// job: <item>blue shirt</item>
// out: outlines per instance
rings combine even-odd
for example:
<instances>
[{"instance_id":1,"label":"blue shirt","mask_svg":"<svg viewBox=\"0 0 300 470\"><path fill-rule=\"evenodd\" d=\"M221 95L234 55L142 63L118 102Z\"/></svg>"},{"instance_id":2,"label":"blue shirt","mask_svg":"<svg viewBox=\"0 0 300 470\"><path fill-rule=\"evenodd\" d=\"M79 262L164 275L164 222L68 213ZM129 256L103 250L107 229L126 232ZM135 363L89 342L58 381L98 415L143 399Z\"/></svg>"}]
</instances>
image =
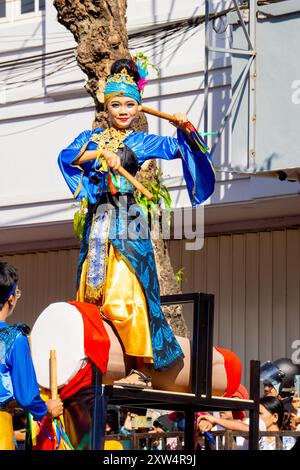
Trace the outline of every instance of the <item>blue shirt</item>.
<instances>
[{"instance_id":1,"label":"blue shirt","mask_svg":"<svg viewBox=\"0 0 300 470\"><path fill-rule=\"evenodd\" d=\"M34 368L31 357L29 345L27 337L20 330L17 334L12 344L7 344L0 340L0 406L4 407L6 404L15 399L21 407L33 415L34 420L40 420L47 414L47 408L44 401L41 398ZM9 325L0 321L0 329L9 327Z\"/></svg>"}]
</instances>

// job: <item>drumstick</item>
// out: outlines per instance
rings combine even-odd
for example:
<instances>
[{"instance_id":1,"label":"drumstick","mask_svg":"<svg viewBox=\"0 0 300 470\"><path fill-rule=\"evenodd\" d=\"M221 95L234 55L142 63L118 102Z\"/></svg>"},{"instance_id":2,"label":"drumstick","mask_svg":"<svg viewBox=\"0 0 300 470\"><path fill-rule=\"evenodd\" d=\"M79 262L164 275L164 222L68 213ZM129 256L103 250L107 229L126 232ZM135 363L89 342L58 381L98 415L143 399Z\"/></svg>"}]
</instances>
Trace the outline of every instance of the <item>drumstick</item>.
<instances>
[{"instance_id":1,"label":"drumstick","mask_svg":"<svg viewBox=\"0 0 300 470\"><path fill-rule=\"evenodd\" d=\"M171 122L178 123L178 119L175 118L174 115L169 114L143 106L140 106L140 111L153 115L160 118L165 119Z\"/></svg>"},{"instance_id":2,"label":"drumstick","mask_svg":"<svg viewBox=\"0 0 300 470\"><path fill-rule=\"evenodd\" d=\"M129 181L143 194L150 200L153 198L153 194L149 191L135 178L126 170L121 166L116 170Z\"/></svg>"},{"instance_id":3,"label":"drumstick","mask_svg":"<svg viewBox=\"0 0 300 470\"><path fill-rule=\"evenodd\" d=\"M57 380L57 367L56 354L56 350L50 350L50 385L51 395L51 399L57 399L58 395Z\"/></svg>"}]
</instances>

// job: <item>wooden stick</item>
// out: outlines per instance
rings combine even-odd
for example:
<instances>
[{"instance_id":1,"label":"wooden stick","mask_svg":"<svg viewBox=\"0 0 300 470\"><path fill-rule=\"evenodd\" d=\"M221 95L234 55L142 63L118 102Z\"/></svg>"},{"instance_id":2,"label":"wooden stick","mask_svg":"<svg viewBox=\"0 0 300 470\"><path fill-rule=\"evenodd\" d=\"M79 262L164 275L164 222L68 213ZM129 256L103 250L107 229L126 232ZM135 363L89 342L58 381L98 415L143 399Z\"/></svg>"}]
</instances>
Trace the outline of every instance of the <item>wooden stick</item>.
<instances>
[{"instance_id":1,"label":"wooden stick","mask_svg":"<svg viewBox=\"0 0 300 470\"><path fill-rule=\"evenodd\" d=\"M56 350L50 350L50 385L51 395L51 399L57 399L58 395L57 378L57 367L56 354Z\"/></svg>"},{"instance_id":2,"label":"wooden stick","mask_svg":"<svg viewBox=\"0 0 300 470\"><path fill-rule=\"evenodd\" d=\"M121 166L115 171L117 171L129 181L130 181L135 188L136 188L150 200L153 199L153 194L144 187L137 179ZM95 160L95 154L94 156L95 151L85 151L90 153L84 157L81 156L80 158L74 160L74 164L80 165L81 163L85 163L92 160Z\"/></svg>"},{"instance_id":3,"label":"wooden stick","mask_svg":"<svg viewBox=\"0 0 300 470\"><path fill-rule=\"evenodd\" d=\"M169 114L159 111L144 106L140 106L140 111L153 115L160 118L165 119L171 122L178 123L178 121L173 115Z\"/></svg>"},{"instance_id":4,"label":"wooden stick","mask_svg":"<svg viewBox=\"0 0 300 470\"><path fill-rule=\"evenodd\" d=\"M149 191L134 177L126 170L121 166L116 170L130 182L132 183L135 188L136 188L150 200L153 198L153 194Z\"/></svg>"}]
</instances>

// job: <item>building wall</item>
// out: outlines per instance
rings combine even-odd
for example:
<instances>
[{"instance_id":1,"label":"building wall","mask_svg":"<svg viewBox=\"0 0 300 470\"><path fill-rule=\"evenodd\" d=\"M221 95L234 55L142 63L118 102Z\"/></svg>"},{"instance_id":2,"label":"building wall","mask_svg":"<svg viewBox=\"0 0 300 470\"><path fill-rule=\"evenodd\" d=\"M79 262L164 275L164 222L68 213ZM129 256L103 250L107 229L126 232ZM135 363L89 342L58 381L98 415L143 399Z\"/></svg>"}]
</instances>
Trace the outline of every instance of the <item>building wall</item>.
<instances>
[{"instance_id":1,"label":"building wall","mask_svg":"<svg viewBox=\"0 0 300 470\"><path fill-rule=\"evenodd\" d=\"M244 367L244 379L246 383L249 378L249 363L251 359L270 360L282 357L292 357L292 343L300 338L300 228L287 229L206 236L203 250L193 252L184 251L183 241L177 240L170 241L170 253L175 271L184 266L186 276L183 280L183 292L200 291L215 294L214 341L216 345L234 350L241 359Z\"/></svg>"},{"instance_id":2,"label":"building wall","mask_svg":"<svg viewBox=\"0 0 300 470\"><path fill-rule=\"evenodd\" d=\"M70 224L75 208L71 195L60 173L56 162L59 151L66 146L84 129L91 127L93 119L93 101L84 89L85 76L77 65L73 50L75 43L70 32L57 22L55 9L51 0L47 0L45 13L26 17L12 16L6 21L0 21L0 63L38 55L40 60L32 66L25 65L16 71L15 66L0 68L0 135L1 155L5 161L4 171L0 171L0 243L2 247L10 244L10 251L23 244L25 240L34 241L36 235L41 233L40 229L45 228L44 241L65 237L64 224ZM145 104L167 112L186 111L197 127L203 128L204 78L204 24L182 35L178 34L155 45L150 45L142 49L159 68L160 76L159 80L152 72L144 97ZM298 194L299 183L281 182L277 180L234 176L218 172L215 192L206 204L207 212L228 203L233 214L238 205L257 203L269 198L278 197L286 201L282 214L286 213L289 203L287 196ZM146 0L128 0L128 28L129 32L151 27L155 25L204 13L204 1L189 0L184 6L181 0L166 0L162 2ZM231 63L229 57L216 53L210 57L209 97L209 130L217 131L223 116L230 102L231 92ZM174 207L190 206L182 175L181 161L177 160L170 162L159 162L164 174L164 181L170 190ZM214 162L216 166L231 166L229 122L215 151ZM175 130L168 122L149 116L150 132L166 135L175 135ZM230 35L230 27L223 33L215 34L210 24L209 34L214 46L226 46ZM67 58L48 61L44 55L62 50L69 50ZM228 1L210 2L212 10L226 8ZM18 5L19 0L9 0L10 9ZM273 216L269 211L259 216ZM23 232L26 228L27 234L24 239Z\"/></svg>"},{"instance_id":3,"label":"building wall","mask_svg":"<svg viewBox=\"0 0 300 470\"><path fill-rule=\"evenodd\" d=\"M186 251L182 240L173 240L169 242L170 253L175 272L184 267L185 273L182 284L183 292L206 292L215 294L214 344L232 350L237 353L243 364L243 379L248 385L249 375L249 364L251 359L270 360L282 357L290 357L293 351L292 342L300 337L300 228L208 236L205 240L204 249L195 252ZM16 266L20 275L19 285L23 293L11 320L26 322L32 326L38 315L49 303L74 299L74 292L78 249L37 252L7 256L4 259ZM187 322L191 328L192 319L190 315L186 315Z\"/></svg>"}]
</instances>

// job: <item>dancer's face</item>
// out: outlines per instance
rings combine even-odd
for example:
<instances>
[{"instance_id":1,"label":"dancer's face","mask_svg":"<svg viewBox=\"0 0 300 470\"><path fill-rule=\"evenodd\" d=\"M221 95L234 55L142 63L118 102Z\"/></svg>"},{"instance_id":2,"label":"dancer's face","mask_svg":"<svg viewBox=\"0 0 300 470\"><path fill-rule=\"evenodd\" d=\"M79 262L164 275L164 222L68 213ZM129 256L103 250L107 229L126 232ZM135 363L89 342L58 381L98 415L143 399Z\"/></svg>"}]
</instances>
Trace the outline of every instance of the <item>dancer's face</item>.
<instances>
[{"instance_id":1,"label":"dancer's face","mask_svg":"<svg viewBox=\"0 0 300 470\"><path fill-rule=\"evenodd\" d=\"M138 103L133 99L126 97L114 97L108 102L107 106L107 110L109 115L109 119L112 126L119 129L126 129L130 127L132 122L136 116L138 112Z\"/></svg>"}]
</instances>

